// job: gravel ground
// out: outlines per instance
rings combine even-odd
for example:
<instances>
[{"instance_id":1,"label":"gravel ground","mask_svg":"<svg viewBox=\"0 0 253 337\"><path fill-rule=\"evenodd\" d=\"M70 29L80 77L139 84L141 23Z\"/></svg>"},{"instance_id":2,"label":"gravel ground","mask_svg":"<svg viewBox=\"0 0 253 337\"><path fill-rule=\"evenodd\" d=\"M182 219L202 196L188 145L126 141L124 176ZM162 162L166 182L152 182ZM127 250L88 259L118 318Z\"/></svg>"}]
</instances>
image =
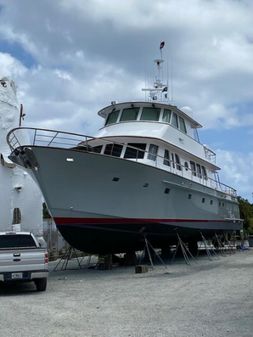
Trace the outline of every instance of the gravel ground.
<instances>
[{"instance_id":1,"label":"gravel ground","mask_svg":"<svg viewBox=\"0 0 253 337\"><path fill-rule=\"evenodd\" d=\"M103 271L88 269L60 271L50 273L48 286L46 293L37 293L32 284L0 286L0 336L9 337L75 336L92 337L196 337L200 336L211 337L253 337L253 250L249 250L230 255L213 258L211 262L204 256L200 257L197 262L188 266L178 259L166 269L158 265L154 270L144 274L135 274L133 267L118 267L108 271Z\"/></svg>"}]
</instances>

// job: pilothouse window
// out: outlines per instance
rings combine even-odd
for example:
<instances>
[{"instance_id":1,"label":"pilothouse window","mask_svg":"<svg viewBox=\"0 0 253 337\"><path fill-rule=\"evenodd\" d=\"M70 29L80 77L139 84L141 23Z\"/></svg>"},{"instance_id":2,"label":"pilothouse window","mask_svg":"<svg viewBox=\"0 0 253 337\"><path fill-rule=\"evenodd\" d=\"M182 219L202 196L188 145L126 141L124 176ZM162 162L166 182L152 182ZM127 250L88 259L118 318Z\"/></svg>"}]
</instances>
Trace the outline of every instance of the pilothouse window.
<instances>
[{"instance_id":1,"label":"pilothouse window","mask_svg":"<svg viewBox=\"0 0 253 337\"><path fill-rule=\"evenodd\" d=\"M179 121L180 131L185 132L183 133L187 133L186 127L184 119L180 116L179 117Z\"/></svg>"},{"instance_id":2,"label":"pilothouse window","mask_svg":"<svg viewBox=\"0 0 253 337\"><path fill-rule=\"evenodd\" d=\"M140 143L129 143L126 149L125 153L124 158L128 158L143 159L144 157L145 152L146 148L146 144Z\"/></svg>"},{"instance_id":3,"label":"pilothouse window","mask_svg":"<svg viewBox=\"0 0 253 337\"><path fill-rule=\"evenodd\" d=\"M140 120L146 120L157 121L159 120L160 110L161 109L150 107L144 107L142 111L141 117Z\"/></svg>"},{"instance_id":4,"label":"pilothouse window","mask_svg":"<svg viewBox=\"0 0 253 337\"><path fill-rule=\"evenodd\" d=\"M108 115L105 125L107 125L111 124L116 123L118 118L119 112L119 110L115 110L113 111Z\"/></svg>"},{"instance_id":5,"label":"pilothouse window","mask_svg":"<svg viewBox=\"0 0 253 337\"><path fill-rule=\"evenodd\" d=\"M172 118L172 122L171 123L174 127L178 128L178 117L176 113L173 113Z\"/></svg>"},{"instance_id":6,"label":"pilothouse window","mask_svg":"<svg viewBox=\"0 0 253 337\"><path fill-rule=\"evenodd\" d=\"M121 122L123 121L127 121L136 120L138 115L139 109L139 107L133 107L131 108L127 108L123 109L120 120Z\"/></svg>"},{"instance_id":7,"label":"pilothouse window","mask_svg":"<svg viewBox=\"0 0 253 337\"><path fill-rule=\"evenodd\" d=\"M171 115L171 110L165 109L164 109L162 120L162 121L166 123L170 123Z\"/></svg>"}]
</instances>

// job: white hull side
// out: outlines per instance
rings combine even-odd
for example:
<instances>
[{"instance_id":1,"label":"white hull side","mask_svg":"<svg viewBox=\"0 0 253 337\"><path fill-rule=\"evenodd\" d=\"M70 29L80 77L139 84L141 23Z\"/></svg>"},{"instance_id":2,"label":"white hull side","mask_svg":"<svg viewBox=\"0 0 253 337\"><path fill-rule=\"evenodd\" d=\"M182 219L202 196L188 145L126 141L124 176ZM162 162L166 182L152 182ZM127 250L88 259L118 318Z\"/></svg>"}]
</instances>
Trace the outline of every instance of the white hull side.
<instances>
[{"instance_id":1,"label":"white hull side","mask_svg":"<svg viewBox=\"0 0 253 337\"><path fill-rule=\"evenodd\" d=\"M32 165L36 163L39 168L32 173L39 184L49 208L60 230L74 233L74 228L78 228L76 235L80 235L81 228L85 229L90 237L93 228L96 236L103 235L106 229L111 232L111 238L116 233L124 235L123 231L135 233L143 229L153 233L152 235L165 236L177 228L185 230L191 235L196 236L195 230L209 232L239 230L242 224L234 219L238 217L238 202L224 199L224 195L220 192L157 168L131 161L103 155L64 149L43 147L30 147L31 151L27 152L24 159L29 160ZM116 235L114 239L120 241L120 237Z\"/></svg>"}]
</instances>

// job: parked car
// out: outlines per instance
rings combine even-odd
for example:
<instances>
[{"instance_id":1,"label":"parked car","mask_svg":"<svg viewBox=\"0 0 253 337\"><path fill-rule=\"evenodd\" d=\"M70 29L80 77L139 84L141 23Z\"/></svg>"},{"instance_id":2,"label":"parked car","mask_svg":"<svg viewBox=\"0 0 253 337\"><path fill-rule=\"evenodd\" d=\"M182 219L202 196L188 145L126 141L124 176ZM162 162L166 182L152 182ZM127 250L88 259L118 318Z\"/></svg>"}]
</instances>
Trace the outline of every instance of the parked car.
<instances>
[{"instance_id":1,"label":"parked car","mask_svg":"<svg viewBox=\"0 0 253 337\"><path fill-rule=\"evenodd\" d=\"M0 282L27 281L34 281L37 291L45 291L47 286L48 268L48 253L46 248L43 248L33 234L29 232L0 232Z\"/></svg>"}]
</instances>

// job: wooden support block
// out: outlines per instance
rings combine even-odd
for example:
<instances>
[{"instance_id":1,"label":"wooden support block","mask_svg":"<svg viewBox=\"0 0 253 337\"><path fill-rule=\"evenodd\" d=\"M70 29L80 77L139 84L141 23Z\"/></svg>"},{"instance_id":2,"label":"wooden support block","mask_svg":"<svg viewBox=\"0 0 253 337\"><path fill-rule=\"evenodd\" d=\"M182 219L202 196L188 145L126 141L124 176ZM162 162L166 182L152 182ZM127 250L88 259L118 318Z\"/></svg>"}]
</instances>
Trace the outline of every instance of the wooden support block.
<instances>
[{"instance_id":1,"label":"wooden support block","mask_svg":"<svg viewBox=\"0 0 253 337\"><path fill-rule=\"evenodd\" d=\"M148 272L148 266L146 265L136 265L135 268L135 273L144 273Z\"/></svg>"},{"instance_id":2,"label":"wooden support block","mask_svg":"<svg viewBox=\"0 0 253 337\"><path fill-rule=\"evenodd\" d=\"M108 270L112 269L112 255L110 254L106 255L99 255L98 260L97 266L99 270Z\"/></svg>"}]
</instances>

